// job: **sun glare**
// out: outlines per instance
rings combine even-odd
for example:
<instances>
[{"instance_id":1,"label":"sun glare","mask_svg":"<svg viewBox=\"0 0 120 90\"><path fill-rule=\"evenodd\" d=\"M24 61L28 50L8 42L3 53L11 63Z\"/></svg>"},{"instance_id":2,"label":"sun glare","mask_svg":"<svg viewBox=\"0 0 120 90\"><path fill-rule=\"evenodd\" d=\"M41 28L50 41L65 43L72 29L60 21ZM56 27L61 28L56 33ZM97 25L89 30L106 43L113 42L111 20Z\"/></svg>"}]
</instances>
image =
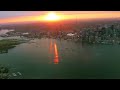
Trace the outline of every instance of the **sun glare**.
<instances>
[{"instance_id":1,"label":"sun glare","mask_svg":"<svg viewBox=\"0 0 120 90\"><path fill-rule=\"evenodd\" d=\"M56 13L52 12L48 14L45 18L45 20L50 21L55 21L60 19L60 18Z\"/></svg>"}]
</instances>

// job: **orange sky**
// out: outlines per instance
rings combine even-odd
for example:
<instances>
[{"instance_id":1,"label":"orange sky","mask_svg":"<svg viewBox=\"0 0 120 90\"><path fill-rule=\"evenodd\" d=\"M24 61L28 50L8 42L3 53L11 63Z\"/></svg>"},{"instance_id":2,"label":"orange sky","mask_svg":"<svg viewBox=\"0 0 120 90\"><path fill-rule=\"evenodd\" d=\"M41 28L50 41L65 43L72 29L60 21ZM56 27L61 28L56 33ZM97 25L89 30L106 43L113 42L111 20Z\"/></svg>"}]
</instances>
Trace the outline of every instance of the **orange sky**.
<instances>
[{"instance_id":1,"label":"orange sky","mask_svg":"<svg viewBox=\"0 0 120 90\"><path fill-rule=\"evenodd\" d=\"M96 18L112 18L119 17L120 15L120 11L54 11L59 17L60 15L60 20L71 19L76 19L77 18L81 19ZM22 16L8 17L4 18L0 18L0 23L10 23L15 22L13 23L18 22L22 22L37 21L44 21L44 17L49 14L50 11L46 12L41 14L39 10L39 12L36 11L36 13L31 13L31 15L26 16L24 16L20 15ZM25 11L28 12L30 11Z\"/></svg>"}]
</instances>

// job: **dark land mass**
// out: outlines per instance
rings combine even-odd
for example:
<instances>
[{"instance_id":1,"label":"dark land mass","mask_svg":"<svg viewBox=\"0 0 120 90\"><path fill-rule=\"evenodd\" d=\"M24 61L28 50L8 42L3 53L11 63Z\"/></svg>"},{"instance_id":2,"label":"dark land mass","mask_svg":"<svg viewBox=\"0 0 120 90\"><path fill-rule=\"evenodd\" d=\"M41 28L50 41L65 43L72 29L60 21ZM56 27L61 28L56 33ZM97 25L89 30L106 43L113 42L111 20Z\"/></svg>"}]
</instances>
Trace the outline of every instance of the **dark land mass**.
<instances>
[{"instance_id":1,"label":"dark land mass","mask_svg":"<svg viewBox=\"0 0 120 90\"><path fill-rule=\"evenodd\" d=\"M0 40L0 54L7 53L8 53L8 50L13 48L17 46L16 45L23 43L19 40L15 39L3 39L5 40Z\"/></svg>"},{"instance_id":2,"label":"dark land mass","mask_svg":"<svg viewBox=\"0 0 120 90\"><path fill-rule=\"evenodd\" d=\"M0 65L0 79L9 79L10 78L9 75L10 69L6 66Z\"/></svg>"}]
</instances>

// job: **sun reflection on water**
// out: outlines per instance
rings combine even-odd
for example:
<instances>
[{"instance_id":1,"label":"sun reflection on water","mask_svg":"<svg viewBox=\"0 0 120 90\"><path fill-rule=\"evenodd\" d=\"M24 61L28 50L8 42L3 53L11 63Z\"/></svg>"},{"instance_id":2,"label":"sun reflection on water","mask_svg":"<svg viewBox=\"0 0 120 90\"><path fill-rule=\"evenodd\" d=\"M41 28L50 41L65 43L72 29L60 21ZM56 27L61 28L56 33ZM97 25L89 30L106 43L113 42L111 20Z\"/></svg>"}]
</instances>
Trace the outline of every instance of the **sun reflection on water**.
<instances>
[{"instance_id":1,"label":"sun reflection on water","mask_svg":"<svg viewBox=\"0 0 120 90\"><path fill-rule=\"evenodd\" d=\"M54 64L58 64L59 62L59 57L57 45L58 44L54 43Z\"/></svg>"},{"instance_id":2,"label":"sun reflection on water","mask_svg":"<svg viewBox=\"0 0 120 90\"><path fill-rule=\"evenodd\" d=\"M59 64L59 54L58 54L58 48L56 42L53 43L52 41L50 42L50 54L52 56L52 60L53 60L54 64ZM52 55L53 55L53 56Z\"/></svg>"}]
</instances>

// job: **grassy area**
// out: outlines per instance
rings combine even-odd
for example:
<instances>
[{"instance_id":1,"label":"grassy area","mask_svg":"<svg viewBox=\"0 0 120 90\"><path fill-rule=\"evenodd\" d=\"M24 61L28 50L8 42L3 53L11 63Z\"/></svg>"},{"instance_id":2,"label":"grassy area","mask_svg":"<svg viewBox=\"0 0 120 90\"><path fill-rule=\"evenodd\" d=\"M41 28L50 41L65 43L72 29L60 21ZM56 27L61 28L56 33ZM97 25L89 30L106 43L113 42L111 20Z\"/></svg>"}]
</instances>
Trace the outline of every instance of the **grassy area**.
<instances>
[{"instance_id":1,"label":"grassy area","mask_svg":"<svg viewBox=\"0 0 120 90\"><path fill-rule=\"evenodd\" d=\"M16 47L16 45L20 44L21 42L19 40L15 39L3 39L5 40L0 40L0 52L4 51L8 51L6 50Z\"/></svg>"},{"instance_id":2,"label":"grassy area","mask_svg":"<svg viewBox=\"0 0 120 90\"><path fill-rule=\"evenodd\" d=\"M0 45L16 45L20 43L19 40L15 39L3 39L5 40L0 40Z\"/></svg>"}]
</instances>

